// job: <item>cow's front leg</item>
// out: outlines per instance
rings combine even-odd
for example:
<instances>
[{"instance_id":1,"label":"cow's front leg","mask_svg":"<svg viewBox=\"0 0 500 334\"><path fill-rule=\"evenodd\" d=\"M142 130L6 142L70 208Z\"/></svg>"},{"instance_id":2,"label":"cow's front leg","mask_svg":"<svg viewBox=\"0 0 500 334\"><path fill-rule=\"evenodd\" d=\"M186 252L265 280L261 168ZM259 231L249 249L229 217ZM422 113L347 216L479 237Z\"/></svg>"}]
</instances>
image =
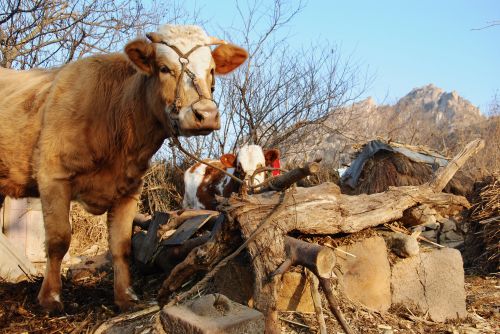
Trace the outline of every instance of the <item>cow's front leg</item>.
<instances>
[{"instance_id":1,"label":"cow's front leg","mask_svg":"<svg viewBox=\"0 0 500 334\"><path fill-rule=\"evenodd\" d=\"M128 309L133 306L138 299L133 290L130 283L129 263L129 259L131 251L131 243L132 225L137 209L137 198L131 197L127 197L119 200L108 213L109 244L113 259L114 277L114 289L115 303L123 311Z\"/></svg>"},{"instance_id":2,"label":"cow's front leg","mask_svg":"<svg viewBox=\"0 0 500 334\"><path fill-rule=\"evenodd\" d=\"M61 262L69 247L71 238L71 227L69 221L69 215L71 195L69 182L66 180L41 178L39 182L40 197L41 201L44 220L46 253L47 257L46 270L41 289L38 295L38 300L41 306L48 311L63 311L63 304L60 297L61 291Z\"/></svg>"}]
</instances>

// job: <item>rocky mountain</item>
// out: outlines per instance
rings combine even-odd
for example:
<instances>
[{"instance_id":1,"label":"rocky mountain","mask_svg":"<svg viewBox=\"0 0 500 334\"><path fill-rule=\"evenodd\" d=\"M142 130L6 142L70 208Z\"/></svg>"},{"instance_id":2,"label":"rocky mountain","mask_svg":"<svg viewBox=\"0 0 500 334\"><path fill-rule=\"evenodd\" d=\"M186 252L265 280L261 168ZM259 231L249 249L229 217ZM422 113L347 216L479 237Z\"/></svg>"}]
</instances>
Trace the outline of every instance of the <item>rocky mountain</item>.
<instances>
[{"instance_id":1,"label":"rocky mountain","mask_svg":"<svg viewBox=\"0 0 500 334\"><path fill-rule=\"evenodd\" d=\"M422 118L429 120L438 127L458 128L470 125L479 121L484 120L484 116L481 115L479 108L473 105L467 100L458 95L457 91L446 92L435 86L431 84L426 86L414 89L404 97L400 99L394 107L395 111L402 115L408 120L412 120L412 112L416 112L416 119Z\"/></svg>"},{"instance_id":2,"label":"rocky mountain","mask_svg":"<svg viewBox=\"0 0 500 334\"><path fill-rule=\"evenodd\" d=\"M321 156L325 162L334 164L339 167L351 161L351 156L356 146L374 138L380 137L414 145L425 145L441 151L447 147L447 143L455 132L471 127L486 120L478 108L454 92L447 92L429 83L429 85L414 89L393 105L377 105L371 97L367 99L333 112L320 128L306 128L282 148L286 162L295 163Z\"/></svg>"}]
</instances>

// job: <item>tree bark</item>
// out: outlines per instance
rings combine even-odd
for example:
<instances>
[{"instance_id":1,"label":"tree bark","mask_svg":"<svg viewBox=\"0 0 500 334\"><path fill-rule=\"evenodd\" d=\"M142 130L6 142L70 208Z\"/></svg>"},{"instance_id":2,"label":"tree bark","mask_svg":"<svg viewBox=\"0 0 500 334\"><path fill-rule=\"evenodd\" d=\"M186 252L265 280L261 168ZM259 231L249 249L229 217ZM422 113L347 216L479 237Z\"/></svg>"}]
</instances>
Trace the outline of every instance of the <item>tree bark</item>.
<instances>
[{"instance_id":1,"label":"tree bark","mask_svg":"<svg viewBox=\"0 0 500 334\"><path fill-rule=\"evenodd\" d=\"M353 233L368 228L400 219L406 209L424 203L440 206L456 205L468 208L470 204L464 197L445 193L435 193L428 185L416 186L392 187L386 192L368 195L362 195L352 196L341 194L337 185L330 183L325 183L314 187L306 188L298 188L286 205L286 207L275 219L280 229L286 232L294 230L304 234L322 234ZM247 224L253 225L250 221L260 221L272 211L279 201L279 193L269 192L261 194L251 195L243 199L235 195L230 198L227 210L231 216L243 226Z\"/></svg>"},{"instance_id":2,"label":"tree bark","mask_svg":"<svg viewBox=\"0 0 500 334\"><path fill-rule=\"evenodd\" d=\"M242 242L236 231L236 227L226 220L219 224L213 227L211 238L205 243L191 250L184 260L173 268L170 274L163 283L158 295L158 300L161 305L165 305L171 294L179 289L184 283L190 279L197 273L201 271L210 271L215 265L218 262L232 251L235 246ZM197 241L191 241L194 243Z\"/></svg>"}]
</instances>

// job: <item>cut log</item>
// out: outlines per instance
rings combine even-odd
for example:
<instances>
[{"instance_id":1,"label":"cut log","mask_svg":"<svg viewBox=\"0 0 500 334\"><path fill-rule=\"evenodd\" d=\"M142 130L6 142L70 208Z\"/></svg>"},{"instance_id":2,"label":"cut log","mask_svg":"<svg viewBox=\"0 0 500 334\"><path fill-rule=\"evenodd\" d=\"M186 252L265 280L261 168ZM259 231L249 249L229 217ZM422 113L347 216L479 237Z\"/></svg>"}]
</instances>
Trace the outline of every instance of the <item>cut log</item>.
<instances>
[{"instance_id":1,"label":"cut log","mask_svg":"<svg viewBox=\"0 0 500 334\"><path fill-rule=\"evenodd\" d=\"M285 239L285 245L286 259L272 275L282 274L292 266L301 265L308 269L319 278L322 288L327 298L332 312L339 322L346 333L353 333L351 330L338 306L338 303L333 293L331 285L331 275L336 262L336 257L332 249L315 244L310 243L286 236Z\"/></svg>"},{"instance_id":2,"label":"cut log","mask_svg":"<svg viewBox=\"0 0 500 334\"><path fill-rule=\"evenodd\" d=\"M275 219L283 231L295 231L306 234L322 234L353 233L371 227L397 220L402 217L405 210L421 203L431 203L435 205L448 205L455 204L466 208L470 206L469 202L463 197L445 193L436 193L427 186L391 187L387 192L368 195L349 196L341 194L337 185L330 183L324 183L318 186L307 188L298 188L286 207ZM245 200L234 194L229 200L227 210L242 226L251 220L260 221L270 213L280 200L279 193L270 192L248 196Z\"/></svg>"},{"instance_id":3,"label":"cut log","mask_svg":"<svg viewBox=\"0 0 500 334\"><path fill-rule=\"evenodd\" d=\"M264 182L265 186L260 189L259 193L262 193L270 191L281 191L290 187L295 183L299 181L308 176L315 174L319 171L320 167L319 163L320 159L313 162L310 162L301 167L296 168L275 178L269 179L269 181Z\"/></svg>"},{"instance_id":4,"label":"cut log","mask_svg":"<svg viewBox=\"0 0 500 334\"><path fill-rule=\"evenodd\" d=\"M331 278L336 262L336 257L333 249L310 243L287 236L285 238L285 250L287 258L286 259L271 276L277 275L281 275L287 271L292 266L300 265L308 269L316 275L316 276L324 278Z\"/></svg>"}]
</instances>

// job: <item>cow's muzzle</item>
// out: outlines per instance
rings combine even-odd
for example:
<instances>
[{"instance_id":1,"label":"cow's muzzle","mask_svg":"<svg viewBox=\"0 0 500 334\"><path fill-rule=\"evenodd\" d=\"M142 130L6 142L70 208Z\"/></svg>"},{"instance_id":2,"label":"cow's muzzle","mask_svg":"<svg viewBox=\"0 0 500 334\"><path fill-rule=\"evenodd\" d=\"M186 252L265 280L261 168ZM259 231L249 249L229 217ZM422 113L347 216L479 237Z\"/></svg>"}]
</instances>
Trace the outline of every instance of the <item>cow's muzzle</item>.
<instances>
[{"instance_id":1,"label":"cow's muzzle","mask_svg":"<svg viewBox=\"0 0 500 334\"><path fill-rule=\"evenodd\" d=\"M179 130L180 134L185 136L200 135L205 135L211 133L212 131L220 129L220 118L219 111L216 104L212 100L204 99L193 104L187 108L181 109L179 117Z\"/></svg>"}]
</instances>

